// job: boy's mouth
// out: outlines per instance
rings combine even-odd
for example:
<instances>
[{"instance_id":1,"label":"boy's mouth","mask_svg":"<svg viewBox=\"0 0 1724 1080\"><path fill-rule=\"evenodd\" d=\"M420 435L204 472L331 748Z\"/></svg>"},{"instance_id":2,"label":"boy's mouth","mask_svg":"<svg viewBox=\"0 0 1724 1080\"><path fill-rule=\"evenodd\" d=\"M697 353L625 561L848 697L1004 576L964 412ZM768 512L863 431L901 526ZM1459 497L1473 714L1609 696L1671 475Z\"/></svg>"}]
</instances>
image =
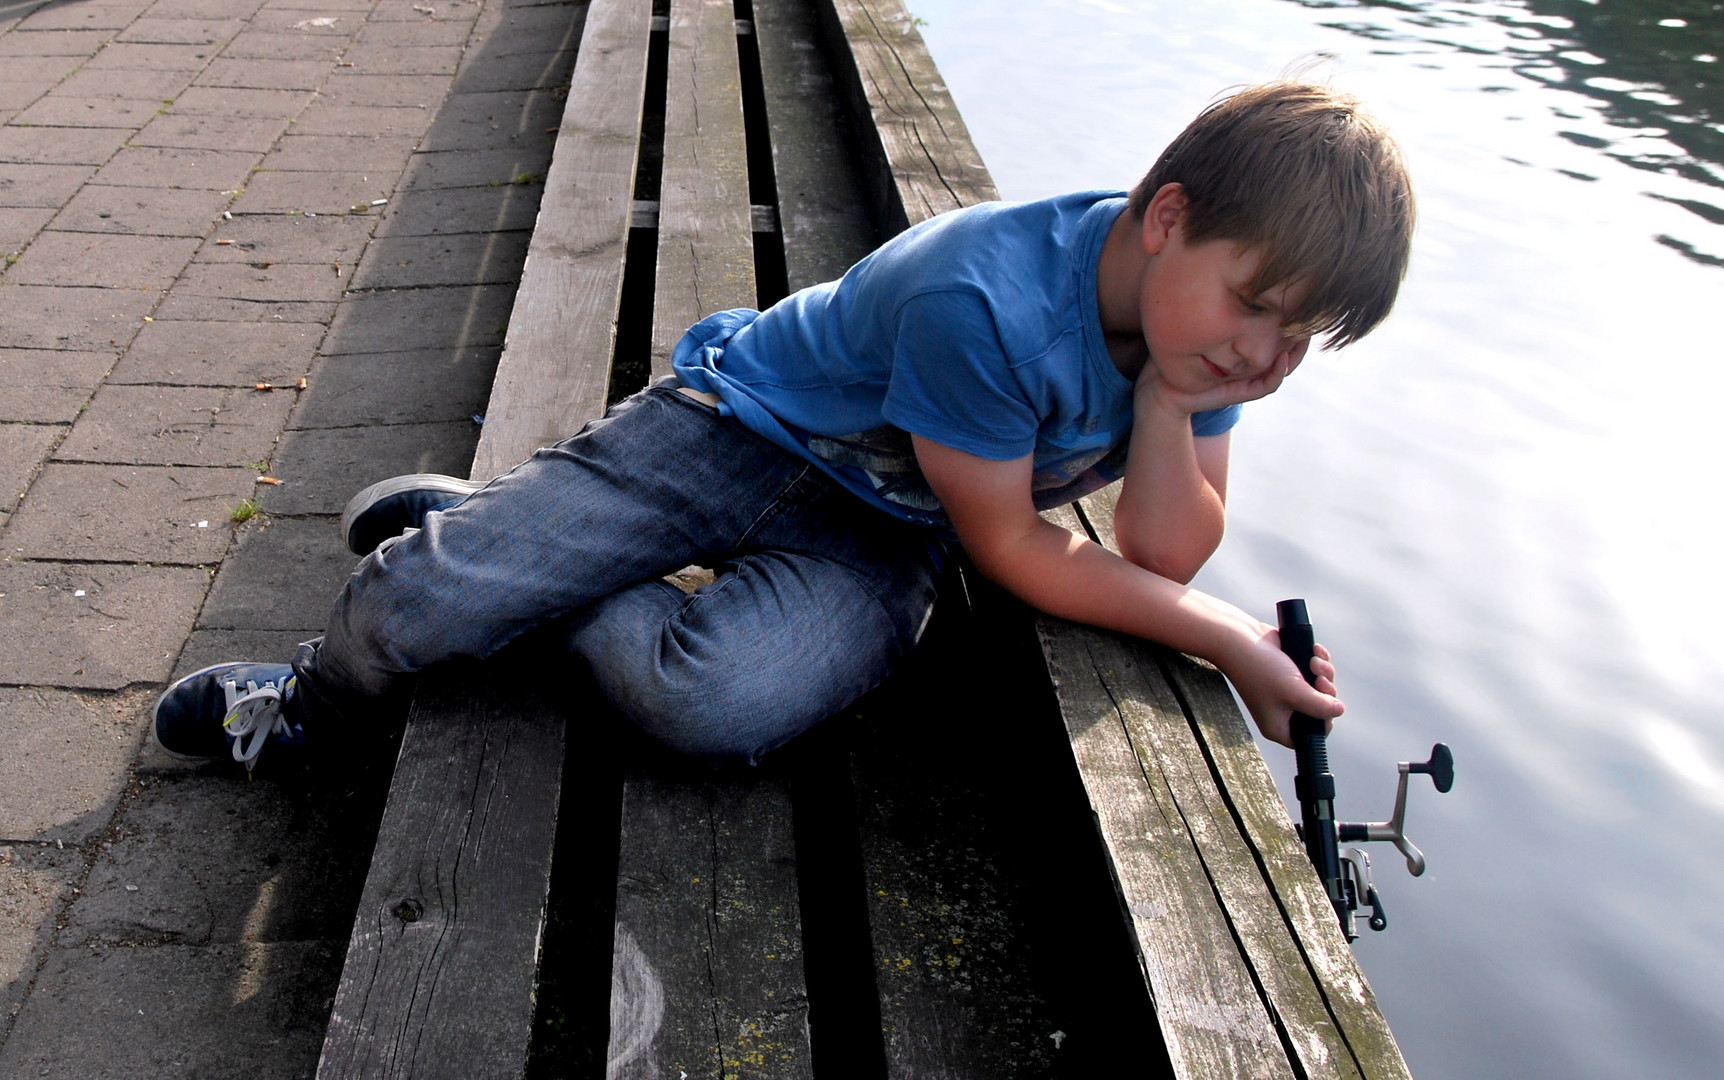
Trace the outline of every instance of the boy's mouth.
<instances>
[{"instance_id":1,"label":"boy's mouth","mask_svg":"<svg viewBox=\"0 0 1724 1080\"><path fill-rule=\"evenodd\" d=\"M1205 357L1199 357L1210 373L1216 378L1224 381L1232 378L1232 373L1224 369L1210 361Z\"/></svg>"}]
</instances>

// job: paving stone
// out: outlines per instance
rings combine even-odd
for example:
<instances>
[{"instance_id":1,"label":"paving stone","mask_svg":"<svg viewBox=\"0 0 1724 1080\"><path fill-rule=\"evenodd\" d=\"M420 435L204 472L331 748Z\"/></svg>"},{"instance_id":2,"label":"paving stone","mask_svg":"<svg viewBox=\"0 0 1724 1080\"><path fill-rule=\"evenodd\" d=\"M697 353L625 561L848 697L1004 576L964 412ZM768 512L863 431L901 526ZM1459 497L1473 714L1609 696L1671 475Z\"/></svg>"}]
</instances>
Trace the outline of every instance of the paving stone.
<instances>
[{"instance_id":1,"label":"paving stone","mask_svg":"<svg viewBox=\"0 0 1724 1080\"><path fill-rule=\"evenodd\" d=\"M69 126L106 127L139 127L164 108L164 103L156 99L77 98L59 95L51 95L36 102L12 118L12 124L29 124L41 127Z\"/></svg>"},{"instance_id":2,"label":"paving stone","mask_svg":"<svg viewBox=\"0 0 1724 1080\"><path fill-rule=\"evenodd\" d=\"M197 86L277 90L316 90L327 80L334 65L333 59L294 60L248 58L240 59L222 59L214 60L196 79Z\"/></svg>"},{"instance_id":3,"label":"paving stone","mask_svg":"<svg viewBox=\"0 0 1724 1080\"><path fill-rule=\"evenodd\" d=\"M235 19L215 19L140 18L119 34L117 40L124 42L174 44L198 44L213 45L227 42L244 28L245 22Z\"/></svg>"},{"instance_id":4,"label":"paving stone","mask_svg":"<svg viewBox=\"0 0 1724 1080\"><path fill-rule=\"evenodd\" d=\"M0 348L0 420L39 423L69 423L77 417L114 362L114 352L83 352Z\"/></svg>"},{"instance_id":5,"label":"paving stone","mask_svg":"<svg viewBox=\"0 0 1724 1080\"><path fill-rule=\"evenodd\" d=\"M67 78L57 87L57 91L68 96L90 98L155 99L171 99L191 84L194 71L134 69L95 70L83 69Z\"/></svg>"},{"instance_id":6,"label":"paving stone","mask_svg":"<svg viewBox=\"0 0 1724 1080\"><path fill-rule=\"evenodd\" d=\"M279 6L265 6L249 19L252 32L290 33L308 37L348 38L364 23L364 17L357 12L338 12L312 11L292 4ZM334 23L320 23L320 19L332 19Z\"/></svg>"},{"instance_id":7,"label":"paving stone","mask_svg":"<svg viewBox=\"0 0 1724 1080\"><path fill-rule=\"evenodd\" d=\"M242 32L222 51L223 59L259 59L303 61L312 60L324 61L326 71L340 60L344 48L351 39L351 31L325 34L313 34L300 31L286 32L273 32L254 28Z\"/></svg>"},{"instance_id":8,"label":"paving stone","mask_svg":"<svg viewBox=\"0 0 1724 1080\"><path fill-rule=\"evenodd\" d=\"M149 70L195 72L201 70L216 53L215 47L203 45L112 42L83 64L81 71Z\"/></svg>"},{"instance_id":9,"label":"paving stone","mask_svg":"<svg viewBox=\"0 0 1724 1080\"><path fill-rule=\"evenodd\" d=\"M565 101L553 92L541 90L451 94L440 110L421 147L425 151L477 150L521 147L547 151L554 147L555 131L560 122Z\"/></svg>"},{"instance_id":10,"label":"paving stone","mask_svg":"<svg viewBox=\"0 0 1724 1080\"><path fill-rule=\"evenodd\" d=\"M17 29L21 31L66 29L117 30L129 25L149 3L107 4L80 2L52 3L44 5L19 23Z\"/></svg>"},{"instance_id":11,"label":"paving stone","mask_svg":"<svg viewBox=\"0 0 1724 1080\"><path fill-rule=\"evenodd\" d=\"M363 18L371 6L370 0L278 0L270 0L266 5L270 9L311 12L323 15L346 13L351 18Z\"/></svg>"},{"instance_id":12,"label":"paving stone","mask_svg":"<svg viewBox=\"0 0 1724 1080\"><path fill-rule=\"evenodd\" d=\"M453 286L350 294L340 307L323 348L324 356L442 348L501 346L515 292L514 285Z\"/></svg>"},{"instance_id":13,"label":"paving stone","mask_svg":"<svg viewBox=\"0 0 1724 1080\"><path fill-rule=\"evenodd\" d=\"M112 32L104 30L59 29L52 30L23 31L0 36L0 57L27 56L94 56L113 36Z\"/></svg>"},{"instance_id":14,"label":"paving stone","mask_svg":"<svg viewBox=\"0 0 1724 1080\"><path fill-rule=\"evenodd\" d=\"M376 219L363 215L278 215L242 213L222 222L214 240L231 240L230 244L206 243L197 257L198 263L309 263L327 266L336 263L348 266L356 264L367 243Z\"/></svg>"},{"instance_id":15,"label":"paving stone","mask_svg":"<svg viewBox=\"0 0 1724 1080\"><path fill-rule=\"evenodd\" d=\"M138 1077L245 1077L249 1080L301 1080L314 1074L345 953L345 942L247 943L209 946L105 947L53 951L0 1054L0 1075L77 1077L81 1080L134 1080Z\"/></svg>"},{"instance_id":16,"label":"paving stone","mask_svg":"<svg viewBox=\"0 0 1724 1080\"><path fill-rule=\"evenodd\" d=\"M98 172L95 182L106 185L209 190L236 190L244 186L258 155L249 152L166 147L126 147Z\"/></svg>"},{"instance_id":17,"label":"paving stone","mask_svg":"<svg viewBox=\"0 0 1724 1080\"><path fill-rule=\"evenodd\" d=\"M107 161L132 133L130 129L96 128L32 128L9 126L0 128L0 162L70 165L99 165Z\"/></svg>"},{"instance_id":18,"label":"paving stone","mask_svg":"<svg viewBox=\"0 0 1724 1080\"><path fill-rule=\"evenodd\" d=\"M301 91L236 89L192 86L173 101L169 114L285 118L293 117L317 96L312 92Z\"/></svg>"},{"instance_id":19,"label":"paving stone","mask_svg":"<svg viewBox=\"0 0 1724 1080\"><path fill-rule=\"evenodd\" d=\"M341 543L338 521L332 518L266 518L261 525L241 529L239 542L223 564L199 619L201 626L216 628L297 630L305 626L324 626L332 606L358 560Z\"/></svg>"},{"instance_id":20,"label":"paving stone","mask_svg":"<svg viewBox=\"0 0 1724 1080\"><path fill-rule=\"evenodd\" d=\"M259 117L192 115L169 113L152 120L129 140L133 146L188 148L239 151L261 154L267 152L288 126L287 117Z\"/></svg>"},{"instance_id":21,"label":"paving stone","mask_svg":"<svg viewBox=\"0 0 1724 1080\"><path fill-rule=\"evenodd\" d=\"M167 675L210 583L209 572L200 568L8 561L0 563L0 648L0 670L7 672L7 681L24 685L117 690L139 682L158 683Z\"/></svg>"},{"instance_id":22,"label":"paving stone","mask_svg":"<svg viewBox=\"0 0 1724 1080\"><path fill-rule=\"evenodd\" d=\"M346 69L339 69L320 87L323 100L335 105L380 106L417 106L434 107L441 101L451 82L447 76L402 76L349 73Z\"/></svg>"},{"instance_id":23,"label":"paving stone","mask_svg":"<svg viewBox=\"0 0 1724 1080\"><path fill-rule=\"evenodd\" d=\"M369 21L359 30L358 39L362 44L405 47L414 47L467 44L474 24L461 20L423 19L417 23L392 21Z\"/></svg>"},{"instance_id":24,"label":"paving stone","mask_svg":"<svg viewBox=\"0 0 1724 1080\"><path fill-rule=\"evenodd\" d=\"M0 111L14 111L26 108L46 94L52 87L53 83L45 80L11 81L0 83Z\"/></svg>"},{"instance_id":25,"label":"paving stone","mask_svg":"<svg viewBox=\"0 0 1724 1080\"><path fill-rule=\"evenodd\" d=\"M205 19L250 19L263 4L264 0L156 0L149 9L151 17L163 17Z\"/></svg>"},{"instance_id":26,"label":"paving stone","mask_svg":"<svg viewBox=\"0 0 1724 1080\"><path fill-rule=\"evenodd\" d=\"M355 136L298 134L296 130L282 138L274 151L263 160L259 169L285 171L325 171L332 162L339 162L345 170L377 173L392 176L399 175L419 142L415 136Z\"/></svg>"},{"instance_id":27,"label":"paving stone","mask_svg":"<svg viewBox=\"0 0 1724 1080\"><path fill-rule=\"evenodd\" d=\"M455 79L454 90L463 93L511 90L565 88L569 85L575 62L574 50L518 53L509 57L507 63L499 63L477 52L469 56Z\"/></svg>"},{"instance_id":28,"label":"paving stone","mask_svg":"<svg viewBox=\"0 0 1724 1080\"><path fill-rule=\"evenodd\" d=\"M231 513L238 504L255 496L257 470L237 468L203 469L49 463L8 525L6 539L9 550L28 558L137 562L190 565L218 563L226 552L232 535Z\"/></svg>"},{"instance_id":29,"label":"paving stone","mask_svg":"<svg viewBox=\"0 0 1724 1080\"><path fill-rule=\"evenodd\" d=\"M62 232L104 233L155 236L202 238L232 200L232 196L224 191L113 186L90 184L83 187L53 220L53 229Z\"/></svg>"},{"instance_id":30,"label":"paving stone","mask_svg":"<svg viewBox=\"0 0 1724 1080\"><path fill-rule=\"evenodd\" d=\"M419 138L432 126L434 115L431 110L415 107L331 106L320 101L308 108L296 118L293 128L295 135L366 136L394 136Z\"/></svg>"},{"instance_id":31,"label":"paving stone","mask_svg":"<svg viewBox=\"0 0 1724 1080\"><path fill-rule=\"evenodd\" d=\"M202 322L157 320L145 326L107 380L114 385L138 383L243 387L263 382L290 386L310 369L324 328L315 324L280 322Z\"/></svg>"},{"instance_id":32,"label":"paving stone","mask_svg":"<svg viewBox=\"0 0 1724 1080\"><path fill-rule=\"evenodd\" d=\"M84 856L76 850L53 846L0 846L0 1040L6 1039L11 1017L20 1009L33 982L39 963L53 943L56 916L74 897L73 889L84 868Z\"/></svg>"},{"instance_id":33,"label":"paving stone","mask_svg":"<svg viewBox=\"0 0 1724 1080\"><path fill-rule=\"evenodd\" d=\"M199 243L192 238L119 235L48 230L41 233L8 274L7 281L18 284L55 285L93 285L114 288L167 287L191 258Z\"/></svg>"},{"instance_id":34,"label":"paving stone","mask_svg":"<svg viewBox=\"0 0 1724 1080\"><path fill-rule=\"evenodd\" d=\"M146 731L144 717L155 696L150 688L118 694L93 694L35 687L0 687L0 743L8 751L0 761L0 838L81 843L108 828Z\"/></svg>"},{"instance_id":35,"label":"paving stone","mask_svg":"<svg viewBox=\"0 0 1724 1080\"><path fill-rule=\"evenodd\" d=\"M301 429L414 424L430 422L468 422L486 408L501 349L493 347L477 349L439 349L332 357L318 361L309 378L311 388L293 418L291 427Z\"/></svg>"},{"instance_id":36,"label":"paving stone","mask_svg":"<svg viewBox=\"0 0 1724 1080\"><path fill-rule=\"evenodd\" d=\"M382 237L372 243L352 285L357 289L405 287L410 286L484 284L519 281L531 233L525 230L514 232L483 232L421 237Z\"/></svg>"},{"instance_id":37,"label":"paving stone","mask_svg":"<svg viewBox=\"0 0 1724 1080\"><path fill-rule=\"evenodd\" d=\"M344 61L352 64L355 74L378 75L424 75L453 76L460 64L464 49L463 45L425 46L399 46L362 43L347 50L342 57Z\"/></svg>"},{"instance_id":38,"label":"paving stone","mask_svg":"<svg viewBox=\"0 0 1724 1080\"><path fill-rule=\"evenodd\" d=\"M174 942L196 944L317 940L345 941L359 902L381 806L376 786L316 785L285 775L276 783L266 778L270 758L267 749L254 780L229 761L192 772L183 767L141 776L138 795L126 805L121 837L103 851L91 870L61 938L65 944Z\"/></svg>"},{"instance_id":39,"label":"paving stone","mask_svg":"<svg viewBox=\"0 0 1724 1080\"><path fill-rule=\"evenodd\" d=\"M5 87L35 88L21 92L28 92L30 100L58 84L81 66L82 60L76 56L53 55L49 56L12 56L6 58L6 83L0 86L0 102L5 100Z\"/></svg>"},{"instance_id":40,"label":"paving stone","mask_svg":"<svg viewBox=\"0 0 1724 1080\"><path fill-rule=\"evenodd\" d=\"M65 428L57 425L12 423L0 423L0 511L11 512L23 495L28 482L54 445L65 432Z\"/></svg>"},{"instance_id":41,"label":"paving stone","mask_svg":"<svg viewBox=\"0 0 1724 1080\"><path fill-rule=\"evenodd\" d=\"M294 430L287 431L271 460L271 474L283 482L260 493L259 502L267 514L339 514L355 493L375 481L409 473L428 472L465 476L469 471L480 428L470 420L442 423ZM321 610L314 607L298 617L279 616L278 626L323 625L335 593L330 591ZM332 522L335 549L352 563ZM219 624L206 610L205 623Z\"/></svg>"},{"instance_id":42,"label":"paving stone","mask_svg":"<svg viewBox=\"0 0 1724 1080\"><path fill-rule=\"evenodd\" d=\"M59 460L108 463L211 466L240 466L267 458L293 404L295 392L261 392L249 387L190 387L109 385L100 388L55 455Z\"/></svg>"},{"instance_id":43,"label":"paving stone","mask_svg":"<svg viewBox=\"0 0 1724 1080\"><path fill-rule=\"evenodd\" d=\"M0 257L20 251L54 215L54 209L49 207L37 208L0 208Z\"/></svg>"},{"instance_id":44,"label":"paving stone","mask_svg":"<svg viewBox=\"0 0 1724 1080\"><path fill-rule=\"evenodd\" d=\"M224 321L242 323L260 323L267 322L327 325L335 315L335 302L297 302L253 301L170 292L156 312L156 321Z\"/></svg>"},{"instance_id":45,"label":"paving stone","mask_svg":"<svg viewBox=\"0 0 1724 1080\"><path fill-rule=\"evenodd\" d=\"M356 205L368 207L374 199L391 197L400 170L378 170L374 172L346 171L311 172L261 171L253 174L235 205L235 213L277 213L310 212L320 214L343 214Z\"/></svg>"},{"instance_id":46,"label":"paving stone","mask_svg":"<svg viewBox=\"0 0 1724 1080\"><path fill-rule=\"evenodd\" d=\"M62 207L96 170L92 166L0 163L0 207Z\"/></svg>"},{"instance_id":47,"label":"paving stone","mask_svg":"<svg viewBox=\"0 0 1724 1080\"><path fill-rule=\"evenodd\" d=\"M549 145L540 147L515 147L485 150L453 150L415 154L399 184L403 192L455 187L497 186L515 183L535 184L542 182L550 160Z\"/></svg>"},{"instance_id":48,"label":"paving stone","mask_svg":"<svg viewBox=\"0 0 1724 1080\"><path fill-rule=\"evenodd\" d=\"M563 2L531 5L489 5L477 21L475 32L491 55L498 56L521 52L547 51L553 48L572 48L576 46L585 21L587 5Z\"/></svg>"},{"instance_id":49,"label":"paving stone","mask_svg":"<svg viewBox=\"0 0 1724 1080\"><path fill-rule=\"evenodd\" d=\"M200 627L192 632L168 681L174 680L213 664L239 660L280 663L290 662L299 644L322 635L322 628L256 630ZM185 764L156 748L153 754L148 747L140 762L142 768L174 768Z\"/></svg>"},{"instance_id":50,"label":"paving stone","mask_svg":"<svg viewBox=\"0 0 1724 1080\"><path fill-rule=\"evenodd\" d=\"M372 9L369 16L370 22L401 21L417 24L440 21L473 23L481 11L481 4L470 0L437 0L431 5L424 4L424 0L379 0ZM421 9L426 6L434 6L434 15L427 16Z\"/></svg>"},{"instance_id":51,"label":"paving stone","mask_svg":"<svg viewBox=\"0 0 1724 1080\"><path fill-rule=\"evenodd\" d=\"M324 301L333 303L340 298L353 268L322 264L290 263L223 263L196 263L186 268L173 290L173 297L200 296L263 302L290 301Z\"/></svg>"},{"instance_id":52,"label":"paving stone","mask_svg":"<svg viewBox=\"0 0 1724 1080\"><path fill-rule=\"evenodd\" d=\"M160 296L154 291L126 289L76 288L0 284L0 348L97 350L128 343Z\"/></svg>"}]
</instances>

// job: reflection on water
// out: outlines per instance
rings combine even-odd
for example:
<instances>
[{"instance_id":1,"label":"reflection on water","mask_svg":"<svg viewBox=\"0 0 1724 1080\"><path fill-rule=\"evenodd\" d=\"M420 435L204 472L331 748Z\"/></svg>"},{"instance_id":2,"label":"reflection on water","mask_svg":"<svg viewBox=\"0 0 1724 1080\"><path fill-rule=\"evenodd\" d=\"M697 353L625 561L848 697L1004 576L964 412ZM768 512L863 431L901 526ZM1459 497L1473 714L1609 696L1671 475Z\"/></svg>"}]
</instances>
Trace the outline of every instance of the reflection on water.
<instances>
[{"instance_id":1,"label":"reflection on water","mask_svg":"<svg viewBox=\"0 0 1724 1080\"><path fill-rule=\"evenodd\" d=\"M1724 189L1724 85L1718 65L1724 50L1724 8L1710 0L1595 3L1549 0L1518 6L1464 3L1414 5L1333 0L1293 0L1301 6L1323 12L1320 25L1382 43L1414 47L1400 55L1415 55L1419 45L1443 51L1477 52L1492 57L1523 78L1572 89L1596 102L1596 116L1569 113L1566 119L1603 121L1559 133L1576 145L1635 168ZM1711 201L1654 191L1647 194L1685 208L1710 224L1724 224L1724 195L1713 194ZM1703 265L1724 266L1724 260L1676 236L1660 235L1656 239ZM1378 9L1376 19L1355 22L1335 15L1350 10ZM1590 182L1599 178L1583 171L1561 170L1573 178ZM1480 86L1484 92L1511 92L1511 86ZM1402 17L1383 21L1383 12Z\"/></svg>"},{"instance_id":2,"label":"reflection on water","mask_svg":"<svg viewBox=\"0 0 1724 1080\"><path fill-rule=\"evenodd\" d=\"M1007 198L1134 183L1168 139L1221 88L1274 76L1303 55L1331 54L1334 82L1365 97L1399 134L1414 172L1422 214L1413 267L1395 316L1361 345L1313 358L1272 400L1251 406L1236 435L1228 539L1198 583L1269 618L1275 599L1302 594L1341 667L1349 714L1330 744L1347 819L1386 817L1397 758L1421 759L1437 738L1454 744L1460 772L1453 795L1415 794L1408 825L1433 867L1417 882L1378 859L1393 928L1356 946L1417 1077L1711 1078L1724 1058L1724 865L1724 730L1717 705L1724 682L1724 560L1718 557L1716 420L1724 379L1715 326L1724 284L1724 5L1698 0L1367 3L1293 0L909 0L979 146ZM1290 792L1291 755L1270 746L1265 758Z\"/></svg>"}]
</instances>

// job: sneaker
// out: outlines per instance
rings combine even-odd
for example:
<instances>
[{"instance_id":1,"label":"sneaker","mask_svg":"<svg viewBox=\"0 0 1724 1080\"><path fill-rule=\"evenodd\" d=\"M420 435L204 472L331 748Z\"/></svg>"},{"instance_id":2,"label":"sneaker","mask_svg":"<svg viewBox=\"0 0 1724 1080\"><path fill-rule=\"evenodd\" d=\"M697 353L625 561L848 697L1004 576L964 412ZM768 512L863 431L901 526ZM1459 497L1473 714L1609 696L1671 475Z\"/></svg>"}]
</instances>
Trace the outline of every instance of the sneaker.
<instances>
[{"instance_id":1,"label":"sneaker","mask_svg":"<svg viewBox=\"0 0 1724 1080\"><path fill-rule=\"evenodd\" d=\"M446 475L422 473L394 477L374 484L357 493L345 507L341 520L342 539L354 554L364 556L376 549L384 540L421 526L427 514L454 504L485 486L485 482L464 480Z\"/></svg>"},{"instance_id":2,"label":"sneaker","mask_svg":"<svg viewBox=\"0 0 1724 1080\"><path fill-rule=\"evenodd\" d=\"M232 662L209 666L175 682L159 697L154 710L157 743L168 753L184 759L207 760L229 756L252 771L265 745L304 746L305 732L285 707L294 697L297 681L291 665Z\"/></svg>"}]
</instances>

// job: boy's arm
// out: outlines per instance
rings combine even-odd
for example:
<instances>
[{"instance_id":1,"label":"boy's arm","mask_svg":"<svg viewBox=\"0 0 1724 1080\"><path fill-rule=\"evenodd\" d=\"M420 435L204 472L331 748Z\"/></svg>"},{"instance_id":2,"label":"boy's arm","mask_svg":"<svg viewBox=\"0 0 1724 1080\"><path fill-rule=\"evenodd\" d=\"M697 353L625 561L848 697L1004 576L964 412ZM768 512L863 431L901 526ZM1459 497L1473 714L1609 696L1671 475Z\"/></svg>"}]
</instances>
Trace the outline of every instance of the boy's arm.
<instances>
[{"instance_id":1,"label":"boy's arm","mask_svg":"<svg viewBox=\"0 0 1724 1080\"><path fill-rule=\"evenodd\" d=\"M1049 614L1151 639L1214 662L1235 685L1265 737L1287 745L1289 714L1295 710L1326 720L1340 715L1344 706L1334 695L1334 670L1323 650L1313 666L1319 677L1316 690L1306 684L1293 663L1280 652L1275 629L1227 603L1126 561L1088 540L1041 519L1031 501L1032 458L992 462L913 435L919 465L979 571L1021 599Z\"/></svg>"}]
</instances>

